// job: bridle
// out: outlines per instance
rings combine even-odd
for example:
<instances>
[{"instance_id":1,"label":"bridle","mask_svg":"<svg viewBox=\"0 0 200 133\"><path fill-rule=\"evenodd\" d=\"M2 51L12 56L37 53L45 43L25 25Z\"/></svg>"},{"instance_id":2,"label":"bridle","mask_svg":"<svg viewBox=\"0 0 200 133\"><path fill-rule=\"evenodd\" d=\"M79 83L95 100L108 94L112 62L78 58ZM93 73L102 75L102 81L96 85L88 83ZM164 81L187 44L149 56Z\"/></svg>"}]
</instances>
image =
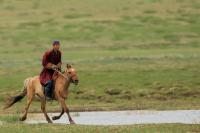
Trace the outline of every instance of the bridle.
<instances>
[{"instance_id":1,"label":"bridle","mask_svg":"<svg viewBox=\"0 0 200 133\"><path fill-rule=\"evenodd\" d=\"M66 79L69 80L69 79L74 77L76 75L74 75L70 77L69 76L68 72L67 71L67 76L60 72L59 70L55 69L53 69Z\"/></svg>"},{"instance_id":2,"label":"bridle","mask_svg":"<svg viewBox=\"0 0 200 133\"><path fill-rule=\"evenodd\" d=\"M66 79L69 79L69 74L67 72L67 76L62 73L56 69L53 70L57 72Z\"/></svg>"}]
</instances>

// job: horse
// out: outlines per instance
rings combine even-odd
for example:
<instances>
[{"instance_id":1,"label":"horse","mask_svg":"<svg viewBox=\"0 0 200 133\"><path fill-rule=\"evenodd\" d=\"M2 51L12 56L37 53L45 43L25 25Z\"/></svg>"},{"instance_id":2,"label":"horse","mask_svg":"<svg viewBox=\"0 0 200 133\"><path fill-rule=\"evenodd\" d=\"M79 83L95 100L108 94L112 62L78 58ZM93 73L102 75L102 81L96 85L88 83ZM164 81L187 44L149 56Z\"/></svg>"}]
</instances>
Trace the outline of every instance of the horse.
<instances>
[{"instance_id":1,"label":"horse","mask_svg":"<svg viewBox=\"0 0 200 133\"><path fill-rule=\"evenodd\" d=\"M40 82L39 77L39 76L30 77L25 79L24 82L23 91L19 94L15 96L10 97L6 100L7 102L5 105L4 109L6 109L10 107L22 99L26 96L27 96L27 105L26 105L24 114L20 117L20 121L22 121L26 120L29 107L35 96L38 96L41 102L41 109L48 123L52 123L52 121L53 120L61 119L60 118L64 113L68 113L67 114L70 124L75 124L75 123L70 115L69 110L65 102L66 97L67 99L68 93L68 89L70 85L70 83L75 83L73 84L78 85L79 82L77 74L75 69L69 64L67 64L64 73L57 71L58 72L58 76L55 81L54 98L54 100L56 100L60 103L61 107L61 111L60 115L52 117L52 120L50 118L49 117L46 111L46 97L44 93L44 89Z\"/></svg>"}]
</instances>

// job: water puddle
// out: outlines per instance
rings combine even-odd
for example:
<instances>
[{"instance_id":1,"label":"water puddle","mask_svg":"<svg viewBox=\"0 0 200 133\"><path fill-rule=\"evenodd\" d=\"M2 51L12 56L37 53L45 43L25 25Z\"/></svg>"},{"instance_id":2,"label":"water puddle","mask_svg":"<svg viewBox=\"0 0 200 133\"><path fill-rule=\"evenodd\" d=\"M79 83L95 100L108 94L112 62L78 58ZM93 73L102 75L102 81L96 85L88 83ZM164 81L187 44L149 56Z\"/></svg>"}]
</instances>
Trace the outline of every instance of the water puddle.
<instances>
[{"instance_id":1,"label":"water puddle","mask_svg":"<svg viewBox=\"0 0 200 133\"><path fill-rule=\"evenodd\" d=\"M165 111L155 111L143 110L145 111L139 110L140 111L135 110L133 111L105 111L85 112L72 112L70 113L76 124L89 125L120 125L141 124L148 124L169 123L174 123L193 124L200 124L200 110L185 110ZM30 124L47 123L45 119L44 120L44 115L39 113L40 114L28 114L28 119L24 122ZM60 120L53 121L53 123L68 124L69 124L69 122L66 114L59 119ZM60 114L58 113L49 113L47 114L51 117Z\"/></svg>"}]
</instances>

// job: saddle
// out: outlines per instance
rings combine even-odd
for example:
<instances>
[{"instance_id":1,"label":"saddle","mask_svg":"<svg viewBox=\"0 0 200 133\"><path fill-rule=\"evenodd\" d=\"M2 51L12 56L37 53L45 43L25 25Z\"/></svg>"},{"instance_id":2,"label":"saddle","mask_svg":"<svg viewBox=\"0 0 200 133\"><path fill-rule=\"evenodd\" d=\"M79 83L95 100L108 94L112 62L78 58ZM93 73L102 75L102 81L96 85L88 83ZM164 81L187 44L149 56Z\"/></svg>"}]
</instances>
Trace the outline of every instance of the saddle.
<instances>
[{"instance_id":1,"label":"saddle","mask_svg":"<svg viewBox=\"0 0 200 133\"><path fill-rule=\"evenodd\" d=\"M58 77L58 72L55 71L52 77L52 80L49 80L44 86L43 84L44 93L46 97L46 99L51 100L53 100L55 97L54 93L55 89L55 82Z\"/></svg>"}]
</instances>

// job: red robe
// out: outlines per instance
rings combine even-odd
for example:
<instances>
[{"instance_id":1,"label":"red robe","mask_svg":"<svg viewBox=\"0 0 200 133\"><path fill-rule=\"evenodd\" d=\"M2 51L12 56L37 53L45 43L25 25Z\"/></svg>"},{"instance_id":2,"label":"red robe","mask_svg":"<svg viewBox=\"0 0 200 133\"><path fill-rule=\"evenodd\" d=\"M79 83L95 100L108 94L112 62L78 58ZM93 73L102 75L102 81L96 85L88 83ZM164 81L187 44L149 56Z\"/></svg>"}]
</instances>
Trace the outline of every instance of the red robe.
<instances>
[{"instance_id":1,"label":"red robe","mask_svg":"<svg viewBox=\"0 0 200 133\"><path fill-rule=\"evenodd\" d=\"M55 71L51 69L47 69L46 66L48 63L53 63L51 64L58 65L56 64L61 63L61 52L59 51L55 52L54 50L50 50L46 52L45 51L45 55L44 53L42 61L43 69L40 74L40 81L42 85L44 85L48 82L46 81L52 80L54 72Z\"/></svg>"}]
</instances>

